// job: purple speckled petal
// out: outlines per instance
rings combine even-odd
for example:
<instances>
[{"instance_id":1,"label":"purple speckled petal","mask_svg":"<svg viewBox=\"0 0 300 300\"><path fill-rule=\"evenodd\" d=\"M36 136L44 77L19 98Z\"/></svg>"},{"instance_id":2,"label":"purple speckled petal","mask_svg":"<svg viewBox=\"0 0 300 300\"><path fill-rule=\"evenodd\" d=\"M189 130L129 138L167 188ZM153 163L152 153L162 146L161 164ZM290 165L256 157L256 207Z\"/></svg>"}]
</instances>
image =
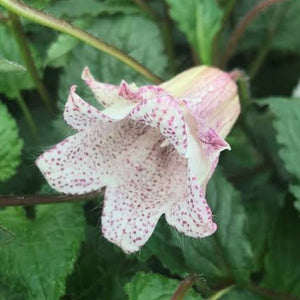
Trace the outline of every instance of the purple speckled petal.
<instances>
[{"instance_id":1,"label":"purple speckled petal","mask_svg":"<svg viewBox=\"0 0 300 300\"><path fill-rule=\"evenodd\" d=\"M204 191L198 181L196 177L189 173L188 177L188 181L187 188L185 188L181 194L177 193L178 200L174 202L172 206L166 212L166 219L169 224L175 227L178 231L183 233L188 236L196 238L202 238L210 235L214 233L217 229L217 225L213 222L212 217L212 213L207 203L204 195ZM182 188L186 186L181 183ZM178 198L180 194L181 198Z\"/></svg>"},{"instance_id":2,"label":"purple speckled petal","mask_svg":"<svg viewBox=\"0 0 300 300\"><path fill-rule=\"evenodd\" d=\"M103 107L108 107L113 104L120 100L119 93L119 87L115 85L100 82L94 79L88 67L85 67L82 73L82 78L93 93L95 97L98 101Z\"/></svg>"}]
</instances>

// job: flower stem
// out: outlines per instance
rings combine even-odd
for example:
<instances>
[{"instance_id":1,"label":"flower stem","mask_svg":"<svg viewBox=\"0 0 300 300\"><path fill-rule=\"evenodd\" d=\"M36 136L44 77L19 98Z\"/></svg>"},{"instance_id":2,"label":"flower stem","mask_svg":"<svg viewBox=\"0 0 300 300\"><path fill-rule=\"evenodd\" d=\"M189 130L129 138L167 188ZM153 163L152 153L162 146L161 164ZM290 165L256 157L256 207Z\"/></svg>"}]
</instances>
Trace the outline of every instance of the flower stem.
<instances>
[{"instance_id":1,"label":"flower stem","mask_svg":"<svg viewBox=\"0 0 300 300\"><path fill-rule=\"evenodd\" d=\"M241 21L234 30L228 43L223 56L221 60L221 64L223 67L226 66L229 59L232 55L234 52L238 42L242 36L245 30L248 26L254 19L257 15L270 6L287 0L264 0L256 5L243 17Z\"/></svg>"},{"instance_id":2,"label":"flower stem","mask_svg":"<svg viewBox=\"0 0 300 300\"><path fill-rule=\"evenodd\" d=\"M39 93L47 108L51 111L52 109L52 105L49 94L44 86L42 81L40 77L36 66L29 46L22 25L18 16L13 13L9 13L9 17L11 21L13 31L21 53L23 57L26 67Z\"/></svg>"},{"instance_id":3,"label":"flower stem","mask_svg":"<svg viewBox=\"0 0 300 300\"><path fill-rule=\"evenodd\" d=\"M190 274L186 279L182 281L173 295L171 299L172 300L183 300L187 291L190 289L198 278L198 275L196 274Z\"/></svg>"},{"instance_id":4,"label":"flower stem","mask_svg":"<svg viewBox=\"0 0 300 300\"><path fill-rule=\"evenodd\" d=\"M8 195L0 196L0 207L13 206L25 206L37 204L49 204L69 202L73 202L86 201L94 199L100 195L101 195L100 192L94 192L89 194L81 195L23 195L25 196Z\"/></svg>"},{"instance_id":5,"label":"flower stem","mask_svg":"<svg viewBox=\"0 0 300 300\"><path fill-rule=\"evenodd\" d=\"M18 93L17 97L16 99L19 106L27 122L34 137L37 138L37 128L34 121L31 113L26 104L26 103L23 98L21 94L22 93Z\"/></svg>"},{"instance_id":6,"label":"flower stem","mask_svg":"<svg viewBox=\"0 0 300 300\"><path fill-rule=\"evenodd\" d=\"M135 70L154 83L158 84L162 82L162 80L141 64L134 59L115 47L74 26L69 23L29 7L23 3L16 0L0 0L0 4L8 10L18 15L26 18L41 25L48 27L61 32L65 33L86 43L87 44L112 56L124 63Z\"/></svg>"}]
</instances>

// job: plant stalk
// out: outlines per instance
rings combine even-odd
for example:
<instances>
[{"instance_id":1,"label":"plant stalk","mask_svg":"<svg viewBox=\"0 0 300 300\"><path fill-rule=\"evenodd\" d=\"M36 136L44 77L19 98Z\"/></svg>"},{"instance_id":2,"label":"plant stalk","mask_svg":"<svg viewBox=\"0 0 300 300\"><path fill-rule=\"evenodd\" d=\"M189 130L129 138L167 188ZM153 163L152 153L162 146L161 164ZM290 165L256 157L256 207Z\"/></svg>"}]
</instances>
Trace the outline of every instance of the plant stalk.
<instances>
[{"instance_id":1,"label":"plant stalk","mask_svg":"<svg viewBox=\"0 0 300 300\"><path fill-rule=\"evenodd\" d=\"M27 69L43 101L48 109L52 112L52 103L49 95L41 79L37 68L30 49L29 45L24 32L22 24L18 16L13 13L9 13L9 17L11 21L13 31L20 50L21 54L22 55Z\"/></svg>"},{"instance_id":2,"label":"plant stalk","mask_svg":"<svg viewBox=\"0 0 300 300\"><path fill-rule=\"evenodd\" d=\"M187 291L190 289L198 278L198 275L196 274L190 274L186 279L182 281L173 295L171 299L172 300L183 300Z\"/></svg>"},{"instance_id":3,"label":"plant stalk","mask_svg":"<svg viewBox=\"0 0 300 300\"><path fill-rule=\"evenodd\" d=\"M117 48L72 25L71 24L59 19L29 7L23 3L16 0L0 0L0 4L4 7L9 11L13 13L26 18L41 25L48 27L63 33L67 34L84 42L89 45L110 55L129 66L148 79L154 83L158 84L162 82L162 79L153 74L153 73L137 61L123 52Z\"/></svg>"}]
</instances>

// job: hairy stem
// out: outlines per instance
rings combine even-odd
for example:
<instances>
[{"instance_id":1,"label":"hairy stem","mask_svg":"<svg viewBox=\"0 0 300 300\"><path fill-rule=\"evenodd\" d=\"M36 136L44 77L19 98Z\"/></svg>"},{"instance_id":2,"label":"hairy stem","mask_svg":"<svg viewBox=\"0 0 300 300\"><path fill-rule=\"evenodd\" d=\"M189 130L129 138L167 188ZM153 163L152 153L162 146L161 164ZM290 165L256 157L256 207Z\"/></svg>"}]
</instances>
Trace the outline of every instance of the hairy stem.
<instances>
[{"instance_id":1,"label":"hairy stem","mask_svg":"<svg viewBox=\"0 0 300 300\"><path fill-rule=\"evenodd\" d=\"M187 291L190 289L198 278L198 275L196 274L190 274L186 279L182 281L173 295L171 299L172 300L183 300Z\"/></svg>"},{"instance_id":2,"label":"hairy stem","mask_svg":"<svg viewBox=\"0 0 300 300\"><path fill-rule=\"evenodd\" d=\"M243 17L241 21L234 30L228 43L223 56L221 60L221 64L224 68L225 67L229 59L232 55L234 52L238 42L242 36L249 24L253 21L255 17L265 9L271 6L280 2L287 1L285 0L264 0L256 5Z\"/></svg>"},{"instance_id":3,"label":"hairy stem","mask_svg":"<svg viewBox=\"0 0 300 300\"><path fill-rule=\"evenodd\" d=\"M13 13L9 13L9 17L11 21L13 31L20 50L21 54L23 58L27 69L40 95L45 104L50 111L52 110L52 103L49 95L39 75L39 73L34 61L31 51L29 46L24 32L23 27L18 16Z\"/></svg>"},{"instance_id":4,"label":"hairy stem","mask_svg":"<svg viewBox=\"0 0 300 300\"><path fill-rule=\"evenodd\" d=\"M81 195L23 195L25 196L8 195L0 196L0 209L1 207L12 206L25 206L39 204L51 204L58 203L73 202L86 201L94 199L100 196L102 194L99 192L94 192L89 194Z\"/></svg>"},{"instance_id":5,"label":"hairy stem","mask_svg":"<svg viewBox=\"0 0 300 300\"><path fill-rule=\"evenodd\" d=\"M141 64L134 59L115 47L74 26L69 23L29 7L23 3L16 0L0 0L0 4L8 10L13 13L26 18L41 25L51 28L60 32L62 32L80 40L91 46L108 54L114 57L120 61L124 63L135 70L142 75L154 83L158 84L162 82L162 80Z\"/></svg>"},{"instance_id":6,"label":"hairy stem","mask_svg":"<svg viewBox=\"0 0 300 300\"><path fill-rule=\"evenodd\" d=\"M26 104L26 103L23 98L21 94L19 93L16 99L19 106L23 114L26 121L27 122L34 137L37 138L37 128L32 116L32 115Z\"/></svg>"}]
</instances>

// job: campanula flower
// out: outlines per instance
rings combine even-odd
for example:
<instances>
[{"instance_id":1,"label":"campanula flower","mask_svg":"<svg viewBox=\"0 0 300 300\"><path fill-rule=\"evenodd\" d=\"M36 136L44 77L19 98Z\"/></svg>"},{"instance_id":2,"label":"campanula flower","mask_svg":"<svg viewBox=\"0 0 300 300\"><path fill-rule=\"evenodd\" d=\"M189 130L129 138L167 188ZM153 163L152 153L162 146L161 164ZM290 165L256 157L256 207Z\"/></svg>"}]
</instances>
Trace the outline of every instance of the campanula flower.
<instances>
[{"instance_id":1,"label":"campanula flower","mask_svg":"<svg viewBox=\"0 0 300 300\"><path fill-rule=\"evenodd\" d=\"M213 220L211 211L205 199L205 191L207 183L214 171L221 151L230 148L228 143L224 140L239 115L240 107L236 85L229 74L214 68L201 66L186 71L159 86L147 85L139 88L134 84L129 84L124 81L118 86L102 83L95 80L87 67L81 76L104 109L101 110L90 105L76 94L76 86L71 87L64 113L64 120L78 132L69 137L39 157L36 163L48 182L55 190L68 194L82 194L99 190L106 187L102 217L102 231L104 236L128 253L134 252L140 249L150 237L160 217L164 214L167 222L179 231L191 237L202 238L213 234L217 227Z\"/></svg>"}]
</instances>

